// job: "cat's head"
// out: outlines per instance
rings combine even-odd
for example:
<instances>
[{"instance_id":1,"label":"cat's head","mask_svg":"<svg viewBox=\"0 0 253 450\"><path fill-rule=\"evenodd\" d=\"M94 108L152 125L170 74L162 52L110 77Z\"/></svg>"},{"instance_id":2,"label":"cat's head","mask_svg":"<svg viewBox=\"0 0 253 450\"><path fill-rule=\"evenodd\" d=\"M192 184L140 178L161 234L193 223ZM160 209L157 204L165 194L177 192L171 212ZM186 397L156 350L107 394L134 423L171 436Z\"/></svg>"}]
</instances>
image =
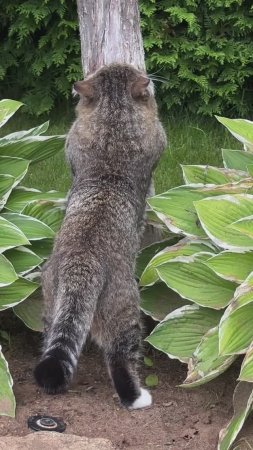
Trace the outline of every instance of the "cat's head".
<instances>
[{"instance_id":1,"label":"cat's head","mask_svg":"<svg viewBox=\"0 0 253 450\"><path fill-rule=\"evenodd\" d=\"M81 108L93 109L100 106L118 109L127 107L132 108L156 109L156 103L154 99L154 89L152 81L148 77L145 72L140 71L133 66L125 64L113 64L103 67L94 73L87 76L84 80L75 82L72 91L80 96L80 100L78 109L81 110Z\"/></svg>"}]
</instances>

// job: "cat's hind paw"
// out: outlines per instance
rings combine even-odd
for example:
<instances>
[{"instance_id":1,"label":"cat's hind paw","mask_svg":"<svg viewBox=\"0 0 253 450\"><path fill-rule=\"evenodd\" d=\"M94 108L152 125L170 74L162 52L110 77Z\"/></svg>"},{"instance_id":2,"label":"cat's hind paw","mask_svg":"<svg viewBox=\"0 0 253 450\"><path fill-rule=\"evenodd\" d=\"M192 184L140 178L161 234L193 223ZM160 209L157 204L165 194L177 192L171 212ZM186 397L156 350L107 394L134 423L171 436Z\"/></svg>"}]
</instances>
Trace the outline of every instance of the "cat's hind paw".
<instances>
[{"instance_id":1,"label":"cat's hind paw","mask_svg":"<svg viewBox=\"0 0 253 450\"><path fill-rule=\"evenodd\" d=\"M131 410L144 408L152 405L152 397L148 390L147 390L143 388L140 389L140 393L139 397L127 408Z\"/></svg>"}]
</instances>

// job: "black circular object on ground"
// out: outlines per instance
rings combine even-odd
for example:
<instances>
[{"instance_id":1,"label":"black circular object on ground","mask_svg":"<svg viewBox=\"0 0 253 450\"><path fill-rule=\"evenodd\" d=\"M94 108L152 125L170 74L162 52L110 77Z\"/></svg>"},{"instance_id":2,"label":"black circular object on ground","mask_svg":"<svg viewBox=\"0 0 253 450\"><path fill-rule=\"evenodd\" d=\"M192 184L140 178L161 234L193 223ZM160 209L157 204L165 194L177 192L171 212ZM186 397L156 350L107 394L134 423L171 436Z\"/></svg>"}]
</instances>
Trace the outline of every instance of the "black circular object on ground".
<instances>
[{"instance_id":1,"label":"black circular object on ground","mask_svg":"<svg viewBox=\"0 0 253 450\"><path fill-rule=\"evenodd\" d=\"M66 428L66 424L60 419L55 417L39 415L35 415L37 416L30 416L28 419L28 428L32 429L34 431L49 431L60 432L60 433L64 432Z\"/></svg>"}]
</instances>

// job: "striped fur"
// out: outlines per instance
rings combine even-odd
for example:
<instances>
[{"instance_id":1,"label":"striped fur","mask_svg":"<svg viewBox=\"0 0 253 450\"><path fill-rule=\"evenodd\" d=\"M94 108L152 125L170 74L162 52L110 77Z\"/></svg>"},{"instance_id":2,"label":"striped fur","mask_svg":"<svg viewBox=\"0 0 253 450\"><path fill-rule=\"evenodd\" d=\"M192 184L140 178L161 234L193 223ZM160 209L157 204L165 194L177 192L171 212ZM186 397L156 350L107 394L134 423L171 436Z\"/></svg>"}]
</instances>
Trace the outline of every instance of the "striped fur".
<instances>
[{"instance_id":1,"label":"striped fur","mask_svg":"<svg viewBox=\"0 0 253 450\"><path fill-rule=\"evenodd\" d=\"M152 171L166 143L165 134L157 116L156 104L145 75L128 65L115 64L105 67L83 81L76 83L75 88L79 93L78 116L69 133L65 150L73 173L73 182L63 223L56 239L51 257L44 267L42 277L42 286L45 305L45 332L42 358L35 369L35 379L49 394L66 390L73 377L80 354L89 333L103 351L110 376L123 405L129 408L148 406L151 402L150 394L140 388L137 366L140 352L141 332L138 289L134 277L134 265L142 234L145 214L145 200L151 180Z\"/></svg>"}]
</instances>

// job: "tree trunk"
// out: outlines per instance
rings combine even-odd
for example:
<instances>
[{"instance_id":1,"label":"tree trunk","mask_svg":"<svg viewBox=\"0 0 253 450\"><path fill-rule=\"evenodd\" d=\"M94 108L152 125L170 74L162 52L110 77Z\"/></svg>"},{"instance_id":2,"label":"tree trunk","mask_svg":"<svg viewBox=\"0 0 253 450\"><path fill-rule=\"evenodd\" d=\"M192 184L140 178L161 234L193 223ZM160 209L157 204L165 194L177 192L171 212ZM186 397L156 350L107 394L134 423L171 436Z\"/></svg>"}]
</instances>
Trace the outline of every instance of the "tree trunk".
<instances>
[{"instance_id":1,"label":"tree trunk","mask_svg":"<svg viewBox=\"0 0 253 450\"><path fill-rule=\"evenodd\" d=\"M145 69L144 54L142 37L140 27L140 18L137 0L77 0L81 46L83 72L87 75L105 65L115 62L132 64L140 69Z\"/></svg>"}]
</instances>

